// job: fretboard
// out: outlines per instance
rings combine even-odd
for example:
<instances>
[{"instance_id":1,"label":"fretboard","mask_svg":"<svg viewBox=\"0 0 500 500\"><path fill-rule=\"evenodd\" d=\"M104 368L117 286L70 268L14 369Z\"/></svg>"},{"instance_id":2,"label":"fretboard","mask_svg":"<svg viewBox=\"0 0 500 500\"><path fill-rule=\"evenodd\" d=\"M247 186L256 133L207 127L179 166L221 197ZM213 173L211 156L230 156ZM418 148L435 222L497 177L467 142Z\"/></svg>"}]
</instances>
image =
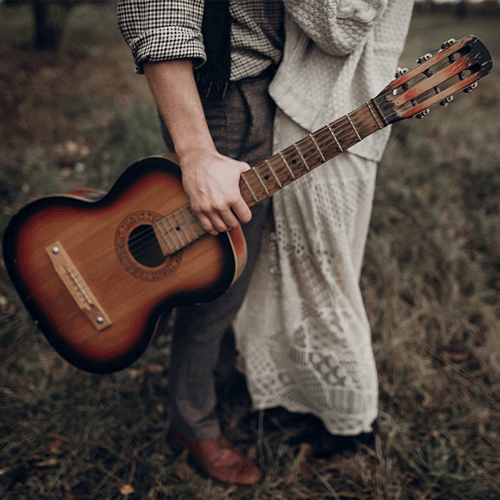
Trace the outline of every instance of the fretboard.
<instances>
[{"instance_id":1,"label":"fretboard","mask_svg":"<svg viewBox=\"0 0 500 500\"><path fill-rule=\"evenodd\" d=\"M372 100L355 110L311 134L256 165L241 175L240 190L246 203L251 206L274 194L281 189L359 142L368 136L386 126L375 100ZM206 234L187 204L154 224L153 226L164 255L172 254Z\"/></svg>"},{"instance_id":2,"label":"fretboard","mask_svg":"<svg viewBox=\"0 0 500 500\"><path fill-rule=\"evenodd\" d=\"M281 189L349 148L385 126L385 125L373 99L359 108L305 137L301 140L251 168L241 176L240 189L243 197L247 204L251 206L274 194Z\"/></svg>"}]
</instances>

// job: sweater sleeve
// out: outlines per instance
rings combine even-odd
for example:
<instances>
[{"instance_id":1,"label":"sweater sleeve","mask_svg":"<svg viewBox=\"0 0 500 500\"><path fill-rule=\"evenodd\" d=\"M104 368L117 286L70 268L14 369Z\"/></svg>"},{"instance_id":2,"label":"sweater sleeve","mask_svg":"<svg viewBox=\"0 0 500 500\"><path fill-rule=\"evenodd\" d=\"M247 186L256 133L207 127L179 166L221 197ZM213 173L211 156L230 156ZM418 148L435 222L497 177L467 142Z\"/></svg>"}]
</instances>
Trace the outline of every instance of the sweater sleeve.
<instances>
[{"instance_id":1,"label":"sweater sleeve","mask_svg":"<svg viewBox=\"0 0 500 500\"><path fill-rule=\"evenodd\" d=\"M191 59L195 69L201 66L206 59L201 31L204 4L204 0L119 0L117 6L117 13L118 25L125 40L130 48L139 73L143 73L142 64L146 62L158 62L176 59Z\"/></svg>"},{"instance_id":2,"label":"sweater sleeve","mask_svg":"<svg viewBox=\"0 0 500 500\"><path fill-rule=\"evenodd\" d=\"M331 55L338 56L347 56L356 50L365 39L368 33L383 13L387 6L388 0L309 0L305 2L301 0L284 0L285 7L298 26L323 50Z\"/></svg>"}]
</instances>

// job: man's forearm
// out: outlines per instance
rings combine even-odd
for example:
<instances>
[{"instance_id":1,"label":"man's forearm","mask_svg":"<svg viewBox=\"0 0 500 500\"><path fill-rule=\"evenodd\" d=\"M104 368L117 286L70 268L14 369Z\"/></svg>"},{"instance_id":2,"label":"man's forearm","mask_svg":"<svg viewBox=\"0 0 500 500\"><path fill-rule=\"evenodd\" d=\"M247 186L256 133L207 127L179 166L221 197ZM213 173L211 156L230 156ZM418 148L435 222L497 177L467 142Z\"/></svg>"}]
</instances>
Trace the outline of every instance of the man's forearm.
<instances>
[{"instance_id":1,"label":"man's forearm","mask_svg":"<svg viewBox=\"0 0 500 500\"><path fill-rule=\"evenodd\" d=\"M249 168L247 164L228 158L219 154L211 137L197 89L190 60L173 60L157 63L144 63L144 70L157 106L171 136L182 170L184 188L190 200L191 206L206 231L212 234L230 229L240 222L249 222L251 214L239 191L239 181L241 173Z\"/></svg>"},{"instance_id":2,"label":"man's forearm","mask_svg":"<svg viewBox=\"0 0 500 500\"><path fill-rule=\"evenodd\" d=\"M157 63L144 63L144 71L157 106L171 136L177 155L181 158L195 147L208 150L216 148L210 135L194 78L190 60L173 60Z\"/></svg>"}]
</instances>

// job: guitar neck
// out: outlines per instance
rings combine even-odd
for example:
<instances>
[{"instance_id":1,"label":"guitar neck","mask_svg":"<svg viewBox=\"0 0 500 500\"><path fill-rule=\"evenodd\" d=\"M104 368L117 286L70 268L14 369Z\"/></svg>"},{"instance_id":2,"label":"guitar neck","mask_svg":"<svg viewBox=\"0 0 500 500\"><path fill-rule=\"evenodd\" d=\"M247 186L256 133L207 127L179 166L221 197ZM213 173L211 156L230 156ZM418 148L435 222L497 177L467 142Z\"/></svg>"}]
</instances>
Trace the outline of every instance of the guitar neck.
<instances>
[{"instance_id":1,"label":"guitar neck","mask_svg":"<svg viewBox=\"0 0 500 500\"><path fill-rule=\"evenodd\" d=\"M271 196L281 189L354 145L373 133L385 127L387 123L382 114L375 98L362 106L295 143L256 165L241 175L240 186L242 196L249 207ZM191 210L190 205L185 205L157 222L153 226L164 255L172 254L206 234Z\"/></svg>"},{"instance_id":2,"label":"guitar neck","mask_svg":"<svg viewBox=\"0 0 500 500\"><path fill-rule=\"evenodd\" d=\"M241 175L240 188L243 197L246 203L251 206L274 194L281 189L359 142L368 136L386 126L375 100L374 98L362 106L311 134L256 165Z\"/></svg>"}]
</instances>

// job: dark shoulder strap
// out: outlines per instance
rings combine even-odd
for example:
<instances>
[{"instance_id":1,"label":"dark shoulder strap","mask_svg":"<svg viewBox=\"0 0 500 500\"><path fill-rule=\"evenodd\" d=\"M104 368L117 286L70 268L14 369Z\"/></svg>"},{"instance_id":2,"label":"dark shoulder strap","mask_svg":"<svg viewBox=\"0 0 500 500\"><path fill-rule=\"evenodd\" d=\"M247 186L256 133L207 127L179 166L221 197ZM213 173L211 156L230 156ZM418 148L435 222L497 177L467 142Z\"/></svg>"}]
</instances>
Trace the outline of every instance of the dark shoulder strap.
<instances>
[{"instance_id":1,"label":"dark shoulder strap","mask_svg":"<svg viewBox=\"0 0 500 500\"><path fill-rule=\"evenodd\" d=\"M231 56L230 47L230 40L231 20L229 10L229 0L205 0L204 12L202 26L202 31L207 58L207 62L196 72L196 78L199 91L202 98L213 97L223 97L230 77Z\"/></svg>"}]
</instances>

